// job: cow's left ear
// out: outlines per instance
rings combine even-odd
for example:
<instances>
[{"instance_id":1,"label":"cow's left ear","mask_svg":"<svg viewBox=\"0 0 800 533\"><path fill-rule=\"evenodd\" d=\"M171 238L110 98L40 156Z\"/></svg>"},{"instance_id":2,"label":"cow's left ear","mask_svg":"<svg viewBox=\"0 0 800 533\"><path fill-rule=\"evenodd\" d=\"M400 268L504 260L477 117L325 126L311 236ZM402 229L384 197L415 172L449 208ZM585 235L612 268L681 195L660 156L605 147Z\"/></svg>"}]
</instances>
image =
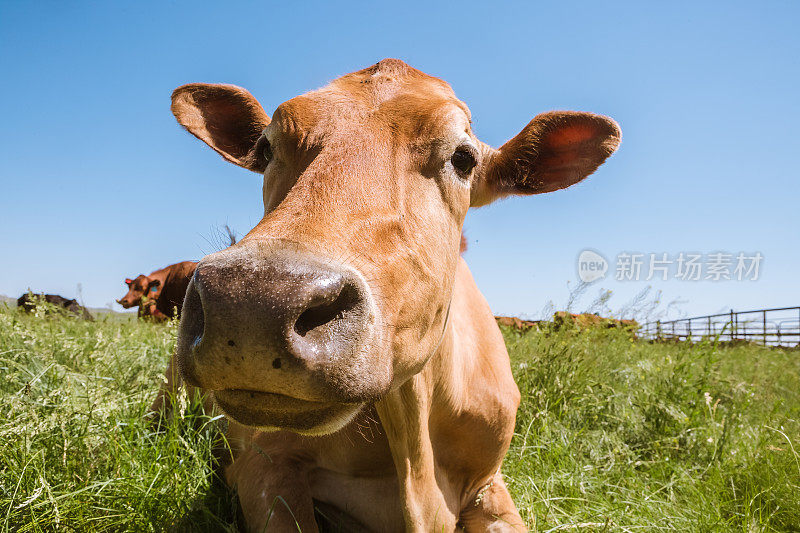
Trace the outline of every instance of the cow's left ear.
<instances>
[{"instance_id":1,"label":"cow's left ear","mask_svg":"<svg viewBox=\"0 0 800 533\"><path fill-rule=\"evenodd\" d=\"M148 291L156 290L161 284L161 281L157 279L153 279L155 280L150 280L148 284Z\"/></svg>"},{"instance_id":2,"label":"cow's left ear","mask_svg":"<svg viewBox=\"0 0 800 533\"><path fill-rule=\"evenodd\" d=\"M128 278L125 279L125 284L130 286L133 281L132 279Z\"/></svg>"},{"instance_id":3,"label":"cow's left ear","mask_svg":"<svg viewBox=\"0 0 800 533\"><path fill-rule=\"evenodd\" d=\"M271 122L269 117L255 98L247 90L232 85L195 83L179 87L173 92L171 109L178 122L191 133L203 141L227 160L242 167L258 172L264 172L266 161L256 151L256 145L264 129Z\"/></svg>"},{"instance_id":4,"label":"cow's left ear","mask_svg":"<svg viewBox=\"0 0 800 533\"><path fill-rule=\"evenodd\" d=\"M537 194L550 192L568 187L584 179L598 168L618 147L622 135L616 121L604 116L581 112L555 111L538 115L516 136L507 142L498 150L490 150L486 155L474 179L471 194L471 206L475 207L488 204L496 199L513 194Z\"/></svg>"}]
</instances>

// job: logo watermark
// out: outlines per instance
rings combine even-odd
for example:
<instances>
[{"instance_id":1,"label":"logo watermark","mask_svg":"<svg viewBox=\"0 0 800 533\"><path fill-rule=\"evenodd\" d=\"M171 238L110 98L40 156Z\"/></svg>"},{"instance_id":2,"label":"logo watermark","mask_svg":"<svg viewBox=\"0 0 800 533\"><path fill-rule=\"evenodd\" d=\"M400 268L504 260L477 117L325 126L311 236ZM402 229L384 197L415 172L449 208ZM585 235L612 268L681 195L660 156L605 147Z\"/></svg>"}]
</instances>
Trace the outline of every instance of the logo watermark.
<instances>
[{"instance_id":1,"label":"logo watermark","mask_svg":"<svg viewBox=\"0 0 800 533\"><path fill-rule=\"evenodd\" d=\"M578 257L578 275L580 280L586 283L590 283L597 280L604 278L608 270L608 261L600 254L592 250L587 249L582 251Z\"/></svg>"},{"instance_id":2,"label":"logo watermark","mask_svg":"<svg viewBox=\"0 0 800 533\"><path fill-rule=\"evenodd\" d=\"M618 281L647 281L656 280L667 281L673 279L680 281L757 281L760 275L764 257L760 252L740 252L736 253L721 251L708 253L682 252L671 254L663 252L657 253L623 252L617 254L613 268L614 279ZM581 281L588 283L605 278L610 268L609 262L599 253L590 249L585 249L578 254L577 264L578 276Z\"/></svg>"}]
</instances>

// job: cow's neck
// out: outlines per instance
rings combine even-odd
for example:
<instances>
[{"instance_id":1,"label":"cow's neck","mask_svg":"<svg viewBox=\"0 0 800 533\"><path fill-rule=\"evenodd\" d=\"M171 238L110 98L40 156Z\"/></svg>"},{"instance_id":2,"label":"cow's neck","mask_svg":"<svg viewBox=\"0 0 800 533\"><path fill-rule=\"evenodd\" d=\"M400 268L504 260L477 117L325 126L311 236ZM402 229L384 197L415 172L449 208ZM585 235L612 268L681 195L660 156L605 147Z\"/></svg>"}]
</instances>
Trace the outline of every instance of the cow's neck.
<instances>
[{"instance_id":1,"label":"cow's neck","mask_svg":"<svg viewBox=\"0 0 800 533\"><path fill-rule=\"evenodd\" d=\"M388 394L375 405L387 438L392 457L397 473L407 532L455 531L459 509L451 508L453 502L448 502L439 488L436 477L436 463L429 425L435 386L434 379L429 369L433 360L437 359L450 349L451 329L448 325L437 349L422 371Z\"/></svg>"},{"instance_id":2,"label":"cow's neck","mask_svg":"<svg viewBox=\"0 0 800 533\"><path fill-rule=\"evenodd\" d=\"M451 531L455 529L459 510L446 500L437 481L436 459L430 432L431 411L443 407L437 404L438 379L442 372L452 375L454 360L454 333L451 319L452 298L447 307L442 334L422 371L411 378L397 389L391 392L375 405L387 436L400 487L407 531L422 532L435 531Z\"/></svg>"}]
</instances>

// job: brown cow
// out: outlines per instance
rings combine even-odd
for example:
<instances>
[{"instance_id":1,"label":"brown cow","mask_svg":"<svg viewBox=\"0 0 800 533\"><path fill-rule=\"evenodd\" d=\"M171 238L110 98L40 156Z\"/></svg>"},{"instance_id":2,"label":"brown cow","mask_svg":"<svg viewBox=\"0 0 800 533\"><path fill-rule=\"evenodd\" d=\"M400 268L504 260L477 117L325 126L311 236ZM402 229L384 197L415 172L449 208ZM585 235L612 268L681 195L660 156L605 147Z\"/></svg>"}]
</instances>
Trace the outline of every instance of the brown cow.
<instances>
[{"instance_id":1,"label":"brown cow","mask_svg":"<svg viewBox=\"0 0 800 533\"><path fill-rule=\"evenodd\" d=\"M498 470L512 438L519 397L500 330L459 252L461 230L468 209L508 195L545 193L568 187L589 175L616 149L621 135L615 122L600 115L563 111L540 114L498 151L479 141L472 132L469 111L445 82L389 58L280 105L270 118L249 92L231 85L189 84L174 91L172 109L179 123L229 161L264 175L264 217L237 245L202 259L188 288L178 335L177 364L185 381L208 392L229 419L227 436L234 454L223 474L236 491L249 530L318 532L314 507L349 531L521 531L525 528Z\"/></svg>"},{"instance_id":2,"label":"brown cow","mask_svg":"<svg viewBox=\"0 0 800 533\"><path fill-rule=\"evenodd\" d=\"M139 305L138 317L145 317L150 316L157 320L165 320L180 315L187 287L198 263L193 261L185 261L173 264L153 272L146 276L142 274L133 279L127 278L125 282L129 288L128 293L116 301L126 309Z\"/></svg>"}]
</instances>

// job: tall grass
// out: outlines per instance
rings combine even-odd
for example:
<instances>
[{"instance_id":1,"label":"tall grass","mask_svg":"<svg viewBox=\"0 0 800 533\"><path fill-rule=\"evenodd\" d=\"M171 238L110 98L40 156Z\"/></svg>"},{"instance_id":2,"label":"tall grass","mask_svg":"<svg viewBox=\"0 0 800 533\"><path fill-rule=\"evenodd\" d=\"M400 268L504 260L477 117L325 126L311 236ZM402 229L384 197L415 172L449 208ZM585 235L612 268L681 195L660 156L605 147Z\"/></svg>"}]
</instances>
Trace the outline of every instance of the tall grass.
<instances>
[{"instance_id":1,"label":"tall grass","mask_svg":"<svg viewBox=\"0 0 800 533\"><path fill-rule=\"evenodd\" d=\"M513 444L502 470L520 510L533 531L800 531L800 424L800 353L751 346L723 347L711 345L651 344L635 340L621 331L504 331L523 398ZM220 437L213 420L186 405L178 417L155 430L144 417L175 341L175 324L152 324L107 314L93 324L61 315L29 315L0 306L0 486L1 531L95 530L99 531L236 530L236 497L212 481L212 455Z\"/></svg>"},{"instance_id":2,"label":"tall grass","mask_svg":"<svg viewBox=\"0 0 800 533\"><path fill-rule=\"evenodd\" d=\"M533 530L585 529L603 531L799 531L800 523L800 353L749 345L722 347L712 344L650 344L619 330L504 332L516 379L524 395L517 419L517 431L503 469L521 513Z\"/></svg>"},{"instance_id":3,"label":"tall grass","mask_svg":"<svg viewBox=\"0 0 800 533\"><path fill-rule=\"evenodd\" d=\"M159 531L171 526L194 523L199 530L228 527L232 523L231 506L217 487L211 487L210 464L216 433L207 416L185 414L155 431L144 416L174 345L174 325L159 325L107 315L94 323L57 315L27 316L14 308L0 310L0 368L4 378L0 383L0 509L2 531L51 531L55 529L109 531Z\"/></svg>"}]
</instances>

